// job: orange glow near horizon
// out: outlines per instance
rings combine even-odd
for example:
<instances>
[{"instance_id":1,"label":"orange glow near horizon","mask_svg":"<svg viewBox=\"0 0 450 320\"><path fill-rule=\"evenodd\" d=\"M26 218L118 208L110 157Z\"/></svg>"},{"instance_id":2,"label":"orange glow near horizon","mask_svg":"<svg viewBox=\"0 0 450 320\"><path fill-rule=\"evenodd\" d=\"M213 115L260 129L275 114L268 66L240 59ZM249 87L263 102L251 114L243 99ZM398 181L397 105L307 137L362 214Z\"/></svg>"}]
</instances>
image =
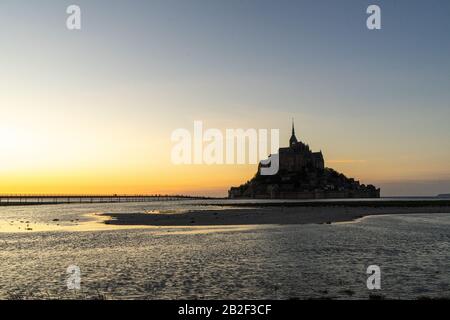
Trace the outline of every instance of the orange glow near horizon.
<instances>
[{"instance_id":1,"label":"orange glow near horizon","mask_svg":"<svg viewBox=\"0 0 450 320\"><path fill-rule=\"evenodd\" d=\"M0 143L3 147L3 154L0 160L0 194L172 194L218 196L226 196L228 188L244 183L253 177L257 169L257 165L173 165L170 158L171 149L174 144L170 139L171 125L167 121L145 125L125 121L117 118L96 120L94 115L94 119L84 119L83 112L72 114L73 119L68 122L66 116L56 112L46 113L50 121L41 115L9 119L5 117L0 120L1 127ZM355 141L345 143L335 137L332 144L329 136L317 130L305 137L300 134L306 131L299 125L299 139L311 144L313 151L322 148L327 166L335 169L366 184L373 184L408 181L412 178L427 180L449 178L445 154L440 157L433 157L418 150L409 151L408 156L401 154L406 151L400 147L397 153L392 153L396 146L386 143L383 147L387 150L374 152L372 148L355 137ZM282 130L281 147L288 139L288 130ZM269 120L265 119L261 127L268 127ZM390 157L380 157L379 154L390 154ZM237 123L238 127L246 127L241 123Z\"/></svg>"},{"instance_id":2,"label":"orange glow near horizon","mask_svg":"<svg viewBox=\"0 0 450 320\"><path fill-rule=\"evenodd\" d=\"M120 161L114 161L102 163L107 157L98 157L98 163L93 156L92 162L83 162L83 167L77 163L78 158L58 165L49 160L49 165L45 167L45 161L22 163L23 169L19 167L11 168L13 164L9 164L11 170L2 170L2 180L0 184L0 194L172 194L218 196L226 196L229 187L240 185L253 177L257 169L256 165L172 165L167 156L170 152L170 148L166 148L166 153L157 158L143 152L140 158L136 155L128 157L122 157ZM367 184L394 181L404 181L414 174L419 178L433 177L433 172L425 170L421 171L417 170L417 164L400 163L394 164L385 161L357 160L344 159L326 162L327 166ZM435 175L436 180L441 176ZM3 164L3 168L8 167Z\"/></svg>"}]
</instances>

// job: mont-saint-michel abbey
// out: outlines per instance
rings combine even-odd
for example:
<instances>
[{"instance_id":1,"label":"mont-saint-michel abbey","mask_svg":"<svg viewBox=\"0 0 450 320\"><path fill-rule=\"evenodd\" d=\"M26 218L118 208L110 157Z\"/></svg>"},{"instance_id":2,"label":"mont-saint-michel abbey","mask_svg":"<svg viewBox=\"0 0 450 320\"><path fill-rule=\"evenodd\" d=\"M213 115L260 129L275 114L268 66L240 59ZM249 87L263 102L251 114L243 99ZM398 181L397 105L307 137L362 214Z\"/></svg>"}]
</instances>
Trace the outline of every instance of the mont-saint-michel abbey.
<instances>
[{"instance_id":1,"label":"mont-saint-michel abbey","mask_svg":"<svg viewBox=\"0 0 450 320\"><path fill-rule=\"evenodd\" d=\"M311 151L310 146L296 139L294 123L292 125L292 134L290 138L288 147L280 148L278 153L279 159L279 171L274 175L261 175L261 169L264 165L260 163L256 175L249 181L238 187L232 187L229 191L229 198L281 199L309 199L346 198L380 198L380 189L372 185L364 185L352 178L348 178L344 175L330 168L326 168L322 151L316 152Z\"/></svg>"}]
</instances>

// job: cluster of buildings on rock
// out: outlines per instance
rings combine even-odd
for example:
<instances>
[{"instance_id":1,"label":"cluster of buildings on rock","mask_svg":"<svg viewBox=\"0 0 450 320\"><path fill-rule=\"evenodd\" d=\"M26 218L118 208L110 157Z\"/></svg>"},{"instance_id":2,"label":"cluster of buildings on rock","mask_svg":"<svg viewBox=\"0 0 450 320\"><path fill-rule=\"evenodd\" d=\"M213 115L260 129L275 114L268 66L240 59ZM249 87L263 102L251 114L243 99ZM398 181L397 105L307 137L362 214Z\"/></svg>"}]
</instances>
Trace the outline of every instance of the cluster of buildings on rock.
<instances>
[{"instance_id":1,"label":"cluster of buildings on rock","mask_svg":"<svg viewBox=\"0 0 450 320\"><path fill-rule=\"evenodd\" d=\"M325 168L325 162L322 152L312 152L308 145L296 139L294 124L292 124L292 133L289 143L289 147L280 148L278 153L279 159L279 170L277 174L270 176L265 176L260 174L262 165L260 164L257 173L253 179L238 187L232 187L229 191L229 198L283 199L315 199L338 198L380 198L380 190L372 185L365 185L343 175L330 168Z\"/></svg>"},{"instance_id":2,"label":"cluster of buildings on rock","mask_svg":"<svg viewBox=\"0 0 450 320\"><path fill-rule=\"evenodd\" d=\"M301 170L306 167L310 167L321 170L325 168L324 158L322 152L312 152L307 144L297 140L295 133L295 128L293 123L292 125L292 133L291 137L289 141L289 147L281 148L279 150L279 162L280 170L290 172L296 172Z\"/></svg>"}]
</instances>

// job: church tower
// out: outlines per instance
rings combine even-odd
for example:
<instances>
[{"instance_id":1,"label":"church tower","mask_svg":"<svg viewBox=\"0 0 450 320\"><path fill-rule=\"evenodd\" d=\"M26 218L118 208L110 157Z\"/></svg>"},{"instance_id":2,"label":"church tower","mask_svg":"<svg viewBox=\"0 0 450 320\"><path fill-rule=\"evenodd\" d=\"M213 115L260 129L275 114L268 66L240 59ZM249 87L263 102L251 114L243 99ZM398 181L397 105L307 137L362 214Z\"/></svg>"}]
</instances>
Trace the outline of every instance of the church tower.
<instances>
[{"instance_id":1,"label":"church tower","mask_svg":"<svg viewBox=\"0 0 450 320\"><path fill-rule=\"evenodd\" d=\"M295 133L294 120L292 120L292 133L291 137L289 141L289 145L292 147L296 145L298 142L297 137L296 139Z\"/></svg>"}]
</instances>

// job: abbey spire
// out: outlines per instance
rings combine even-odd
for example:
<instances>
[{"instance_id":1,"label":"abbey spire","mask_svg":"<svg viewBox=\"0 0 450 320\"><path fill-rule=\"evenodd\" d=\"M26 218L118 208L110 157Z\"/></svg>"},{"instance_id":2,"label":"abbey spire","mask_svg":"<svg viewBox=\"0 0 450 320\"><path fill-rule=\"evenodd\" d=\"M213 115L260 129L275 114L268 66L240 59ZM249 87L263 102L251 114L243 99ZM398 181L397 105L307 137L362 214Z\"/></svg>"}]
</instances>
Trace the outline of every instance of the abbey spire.
<instances>
[{"instance_id":1,"label":"abbey spire","mask_svg":"<svg viewBox=\"0 0 450 320\"><path fill-rule=\"evenodd\" d=\"M295 132L294 119L292 119L292 133L291 137L289 141L290 146L292 146L299 142L298 141L295 135Z\"/></svg>"}]
</instances>

